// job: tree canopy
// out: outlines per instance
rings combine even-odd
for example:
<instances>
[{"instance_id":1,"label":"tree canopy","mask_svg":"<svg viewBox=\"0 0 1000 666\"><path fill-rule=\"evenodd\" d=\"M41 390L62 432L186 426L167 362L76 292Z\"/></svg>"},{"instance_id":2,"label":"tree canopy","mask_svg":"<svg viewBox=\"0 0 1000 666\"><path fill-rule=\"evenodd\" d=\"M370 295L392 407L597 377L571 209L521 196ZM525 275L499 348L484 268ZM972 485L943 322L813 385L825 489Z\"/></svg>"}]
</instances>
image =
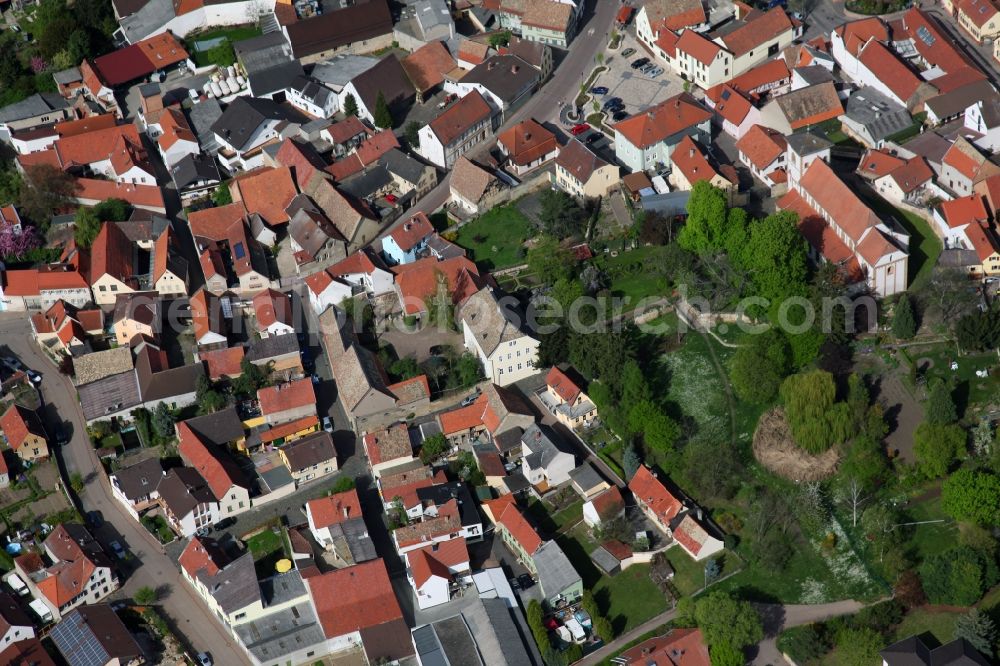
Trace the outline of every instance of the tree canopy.
<instances>
[{"instance_id":1,"label":"tree canopy","mask_svg":"<svg viewBox=\"0 0 1000 666\"><path fill-rule=\"evenodd\" d=\"M894 336L900 339L911 339L916 333L917 326L916 317L911 300L905 292L900 298L896 305L892 323L892 331Z\"/></svg>"},{"instance_id":2,"label":"tree canopy","mask_svg":"<svg viewBox=\"0 0 1000 666\"><path fill-rule=\"evenodd\" d=\"M836 387L831 374L821 369L789 376L781 385L780 394L793 437L798 445L812 453L819 453L828 449L833 445L847 441L852 435L852 419L848 403L836 402Z\"/></svg>"},{"instance_id":3,"label":"tree canopy","mask_svg":"<svg viewBox=\"0 0 1000 666\"><path fill-rule=\"evenodd\" d=\"M946 551L928 556L918 568L924 591L930 603L970 606L980 599L987 589L995 585L998 579L997 563L991 554L975 550L967 546L959 546Z\"/></svg>"},{"instance_id":4,"label":"tree canopy","mask_svg":"<svg viewBox=\"0 0 1000 666\"><path fill-rule=\"evenodd\" d=\"M730 377L734 391L741 400L757 404L765 404L771 401L777 394L782 381L791 370L791 351L787 338L777 330L771 329L762 335L753 336L749 344L739 347L730 362Z\"/></svg>"},{"instance_id":5,"label":"tree canopy","mask_svg":"<svg viewBox=\"0 0 1000 666\"><path fill-rule=\"evenodd\" d=\"M539 199L541 207L539 215L540 226L543 233L556 238L561 239L580 235L586 231L587 217L583 210L574 198L564 191L547 188L541 192Z\"/></svg>"},{"instance_id":6,"label":"tree canopy","mask_svg":"<svg viewBox=\"0 0 1000 666\"><path fill-rule=\"evenodd\" d=\"M724 591L716 590L697 600L695 608L695 618L710 648L720 644L728 645L740 650L748 646L758 643L763 637L762 619L748 602L735 599Z\"/></svg>"},{"instance_id":7,"label":"tree canopy","mask_svg":"<svg viewBox=\"0 0 1000 666\"><path fill-rule=\"evenodd\" d=\"M943 510L956 519L975 523L987 527L1000 525L1000 477L992 473L962 468L955 472L944 481L941 492Z\"/></svg>"},{"instance_id":8,"label":"tree canopy","mask_svg":"<svg viewBox=\"0 0 1000 666\"><path fill-rule=\"evenodd\" d=\"M380 129L391 129L394 125L394 121L393 116L382 91L380 90L377 97L373 116L374 124Z\"/></svg>"},{"instance_id":9,"label":"tree canopy","mask_svg":"<svg viewBox=\"0 0 1000 666\"><path fill-rule=\"evenodd\" d=\"M951 466L965 448L966 442L966 431L957 424L946 425L923 422L917 428L914 435L914 451L917 461L917 468L926 478L937 478L945 476Z\"/></svg>"}]
</instances>

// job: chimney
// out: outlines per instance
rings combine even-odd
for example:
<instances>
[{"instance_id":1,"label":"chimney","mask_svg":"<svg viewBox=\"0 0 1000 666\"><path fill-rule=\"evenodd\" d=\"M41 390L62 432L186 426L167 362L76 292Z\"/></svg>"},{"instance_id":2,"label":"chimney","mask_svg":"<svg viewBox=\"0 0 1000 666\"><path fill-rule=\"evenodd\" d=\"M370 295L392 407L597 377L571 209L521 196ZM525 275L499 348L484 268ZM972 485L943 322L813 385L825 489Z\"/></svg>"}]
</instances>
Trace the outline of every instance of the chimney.
<instances>
[{"instance_id":1,"label":"chimney","mask_svg":"<svg viewBox=\"0 0 1000 666\"><path fill-rule=\"evenodd\" d=\"M495 67L496 66L496 62L492 60L490 60L487 67L488 71L492 71Z\"/></svg>"},{"instance_id":2,"label":"chimney","mask_svg":"<svg viewBox=\"0 0 1000 666\"><path fill-rule=\"evenodd\" d=\"M689 158L693 158L695 152L694 148L689 148Z\"/></svg>"},{"instance_id":3,"label":"chimney","mask_svg":"<svg viewBox=\"0 0 1000 666\"><path fill-rule=\"evenodd\" d=\"M349 507L345 505L342 509L344 519L347 519L349 516Z\"/></svg>"}]
</instances>

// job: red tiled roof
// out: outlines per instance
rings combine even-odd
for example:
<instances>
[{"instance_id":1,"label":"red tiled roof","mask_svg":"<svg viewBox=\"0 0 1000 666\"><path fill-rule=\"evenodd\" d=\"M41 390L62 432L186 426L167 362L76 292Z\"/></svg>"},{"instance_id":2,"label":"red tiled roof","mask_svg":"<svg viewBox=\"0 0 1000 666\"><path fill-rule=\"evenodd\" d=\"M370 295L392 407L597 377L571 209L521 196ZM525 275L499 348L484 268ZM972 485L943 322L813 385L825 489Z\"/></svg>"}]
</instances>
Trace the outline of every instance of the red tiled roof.
<instances>
[{"instance_id":1,"label":"red tiled roof","mask_svg":"<svg viewBox=\"0 0 1000 666\"><path fill-rule=\"evenodd\" d=\"M875 77L881 81L905 104L912 97L923 82L896 54L881 43L873 40L865 46L859 56L860 61Z\"/></svg>"},{"instance_id":2,"label":"red tiled roof","mask_svg":"<svg viewBox=\"0 0 1000 666\"><path fill-rule=\"evenodd\" d=\"M668 29L664 28L659 31L655 44L666 53L667 57L674 58L676 54L676 47L679 36L674 32Z\"/></svg>"},{"instance_id":3,"label":"red tiled roof","mask_svg":"<svg viewBox=\"0 0 1000 666\"><path fill-rule=\"evenodd\" d=\"M660 142L671 136L707 121L711 118L711 113L688 93L681 93L641 113L613 125L614 129L619 132L633 145L640 148L647 148Z\"/></svg>"},{"instance_id":4,"label":"red tiled roof","mask_svg":"<svg viewBox=\"0 0 1000 666\"><path fill-rule=\"evenodd\" d=\"M991 20L995 18L999 10L995 4L990 0L956 0L955 4L960 14L965 14L971 22L980 28Z\"/></svg>"},{"instance_id":5,"label":"red tiled roof","mask_svg":"<svg viewBox=\"0 0 1000 666\"><path fill-rule=\"evenodd\" d=\"M402 619L402 614L384 563L382 559L376 559L357 565L330 571L322 575L309 577L306 582L310 589L321 625L327 638L335 638Z\"/></svg>"},{"instance_id":6,"label":"red tiled roof","mask_svg":"<svg viewBox=\"0 0 1000 666\"><path fill-rule=\"evenodd\" d=\"M184 422L179 422L177 426L179 440L178 451L182 458L188 462L204 478L217 500L222 500L233 486L249 487L234 462L228 458L226 453L222 451L217 452L210 450L209 446Z\"/></svg>"},{"instance_id":7,"label":"red tiled roof","mask_svg":"<svg viewBox=\"0 0 1000 666\"><path fill-rule=\"evenodd\" d=\"M174 246L174 237L172 229L168 226L161 234L154 244L154 257L152 278L154 284L167 272L170 251ZM182 280L187 276L179 275Z\"/></svg>"},{"instance_id":8,"label":"red tiled roof","mask_svg":"<svg viewBox=\"0 0 1000 666\"><path fill-rule=\"evenodd\" d=\"M133 144L141 145L137 127L131 124L108 127L85 133L66 136L60 138L53 145L60 165L65 169L75 165L84 166L110 159L115 146L119 143L119 139L125 139Z\"/></svg>"},{"instance_id":9,"label":"red tiled roof","mask_svg":"<svg viewBox=\"0 0 1000 666\"><path fill-rule=\"evenodd\" d=\"M533 555L542 544L542 540L534 529L528 522L517 505L511 500L500 512L495 518L498 525L502 525L521 546L528 555Z\"/></svg>"},{"instance_id":10,"label":"red tiled roof","mask_svg":"<svg viewBox=\"0 0 1000 666\"><path fill-rule=\"evenodd\" d=\"M259 389L257 394L260 404L261 412L264 416L316 403L316 398L311 379L307 377L304 378Z\"/></svg>"},{"instance_id":11,"label":"red tiled roof","mask_svg":"<svg viewBox=\"0 0 1000 666\"><path fill-rule=\"evenodd\" d=\"M487 400L486 395L482 395L472 404L439 414L439 419L442 431L446 436L466 431L484 425L484 411Z\"/></svg>"},{"instance_id":12,"label":"red tiled roof","mask_svg":"<svg viewBox=\"0 0 1000 666\"><path fill-rule=\"evenodd\" d=\"M612 486L592 499L592 503L600 518L604 520L613 518L623 511L625 506L621 493L617 486L613 485Z\"/></svg>"},{"instance_id":13,"label":"red tiled roof","mask_svg":"<svg viewBox=\"0 0 1000 666\"><path fill-rule=\"evenodd\" d=\"M396 227L390 234L398 247L404 252L408 252L414 247L426 238L434 233L434 228L426 214L422 212L418 212L403 224Z\"/></svg>"},{"instance_id":14,"label":"red tiled roof","mask_svg":"<svg viewBox=\"0 0 1000 666\"><path fill-rule=\"evenodd\" d=\"M362 513L359 496L355 488L347 491L334 494L329 496L311 500L306 504L312 519L312 526L318 529L326 528L354 518L362 517Z\"/></svg>"},{"instance_id":15,"label":"red tiled roof","mask_svg":"<svg viewBox=\"0 0 1000 666\"><path fill-rule=\"evenodd\" d=\"M954 168L967 178L971 179L975 179L986 159L972 144L962 138L955 141L942 158L942 162Z\"/></svg>"},{"instance_id":16,"label":"red tiled roof","mask_svg":"<svg viewBox=\"0 0 1000 666\"><path fill-rule=\"evenodd\" d=\"M287 223L289 219L286 209L291 200L299 194L289 166L275 168L262 168L237 177L230 185L234 201L241 201L248 214L259 214L268 225L274 226Z\"/></svg>"},{"instance_id":17,"label":"red tiled roof","mask_svg":"<svg viewBox=\"0 0 1000 666\"><path fill-rule=\"evenodd\" d=\"M703 527L695 521L689 513L673 531L673 538L684 547L692 556L697 557L704 546L704 542L709 536Z\"/></svg>"},{"instance_id":18,"label":"red tiled roof","mask_svg":"<svg viewBox=\"0 0 1000 666\"><path fill-rule=\"evenodd\" d=\"M55 124L54 128L57 134L61 137L73 136L110 128L117 125L117 117L112 113L107 113L94 116L90 116L77 120L69 120L60 122Z\"/></svg>"},{"instance_id":19,"label":"red tiled roof","mask_svg":"<svg viewBox=\"0 0 1000 666\"><path fill-rule=\"evenodd\" d=\"M546 375L546 385L552 388L561 399L568 403L574 403L581 392L581 388L567 375L563 371L554 365Z\"/></svg>"},{"instance_id":20,"label":"red tiled roof","mask_svg":"<svg viewBox=\"0 0 1000 666\"><path fill-rule=\"evenodd\" d=\"M775 130L759 125L754 125L747 132L736 144L737 149L746 156L757 169L764 169L784 153L787 147L787 143L783 135Z\"/></svg>"},{"instance_id":21,"label":"red tiled roof","mask_svg":"<svg viewBox=\"0 0 1000 666\"><path fill-rule=\"evenodd\" d=\"M413 399L404 399L413 396L419 396L417 399L425 397L430 398L431 393L427 376L423 374L392 384L385 388L404 404L414 401Z\"/></svg>"},{"instance_id":22,"label":"red tiled roof","mask_svg":"<svg viewBox=\"0 0 1000 666\"><path fill-rule=\"evenodd\" d=\"M261 442L266 444L292 435L299 432L310 429L315 430L320 423L318 415L311 415L275 426L259 433L259 437Z\"/></svg>"},{"instance_id":23,"label":"red tiled roof","mask_svg":"<svg viewBox=\"0 0 1000 666\"><path fill-rule=\"evenodd\" d=\"M327 128L334 144L341 144L360 134L369 134L369 129L356 117L350 116L341 121L337 122Z\"/></svg>"},{"instance_id":24,"label":"red tiled roof","mask_svg":"<svg viewBox=\"0 0 1000 666\"><path fill-rule=\"evenodd\" d=\"M362 142L357 148L356 155L360 159L363 166L367 166L375 162L386 153L393 148L399 148L399 144L392 130L383 130Z\"/></svg>"},{"instance_id":25,"label":"red tiled roof","mask_svg":"<svg viewBox=\"0 0 1000 666\"><path fill-rule=\"evenodd\" d=\"M445 74L453 70L458 65L442 42L434 41L428 43L414 51L402 60L401 64L418 92L423 93L443 83Z\"/></svg>"},{"instance_id":26,"label":"red tiled roof","mask_svg":"<svg viewBox=\"0 0 1000 666\"><path fill-rule=\"evenodd\" d=\"M478 277L479 273L475 264L463 255L439 261L433 257L424 258L408 264L403 264L393 267L392 271L396 275L395 280L405 314L416 314L426 310L426 299L435 295L442 284L454 301L459 293L463 277L467 274Z\"/></svg>"},{"instance_id":27,"label":"red tiled roof","mask_svg":"<svg viewBox=\"0 0 1000 666\"><path fill-rule=\"evenodd\" d=\"M942 202L940 208L942 216L950 228L957 228L966 225L988 221L988 215L982 195L974 194L969 196Z\"/></svg>"},{"instance_id":28,"label":"red tiled roof","mask_svg":"<svg viewBox=\"0 0 1000 666\"><path fill-rule=\"evenodd\" d=\"M726 84L722 84L717 91L707 91L705 95L714 101L714 111L725 120L737 126L741 125L753 106L749 100L742 94ZM717 92L718 97L713 97L712 92Z\"/></svg>"},{"instance_id":29,"label":"red tiled roof","mask_svg":"<svg viewBox=\"0 0 1000 666\"><path fill-rule=\"evenodd\" d=\"M276 323L282 323L292 326L292 307L289 295L273 289L266 289L255 295L252 300L259 329L265 329Z\"/></svg>"},{"instance_id":30,"label":"red tiled roof","mask_svg":"<svg viewBox=\"0 0 1000 666\"><path fill-rule=\"evenodd\" d=\"M86 201L101 201L112 198L121 199L135 207L141 207L157 209L165 209L165 203L161 189L157 186L119 183L111 181L86 178L76 178L76 190L73 195L75 199Z\"/></svg>"},{"instance_id":31,"label":"red tiled roof","mask_svg":"<svg viewBox=\"0 0 1000 666\"><path fill-rule=\"evenodd\" d=\"M886 175L898 168L905 165L906 161L902 158L893 155L883 150L871 149L866 151L861 160L858 167L857 172L861 175L868 178L875 179Z\"/></svg>"},{"instance_id":32,"label":"red tiled roof","mask_svg":"<svg viewBox=\"0 0 1000 666\"><path fill-rule=\"evenodd\" d=\"M629 665L651 663L666 666L711 666L708 647L699 628L675 628L663 636L655 637L642 642L621 654L623 661Z\"/></svg>"},{"instance_id":33,"label":"red tiled roof","mask_svg":"<svg viewBox=\"0 0 1000 666\"><path fill-rule=\"evenodd\" d=\"M13 642L0 653L0 662L12 666L55 666L55 662L46 651L39 639L31 638Z\"/></svg>"},{"instance_id":34,"label":"red tiled roof","mask_svg":"<svg viewBox=\"0 0 1000 666\"><path fill-rule=\"evenodd\" d=\"M677 145L671 155L672 164L687 180L690 185L703 180L710 181L720 174L711 165L705 157L699 144L689 136L685 136Z\"/></svg>"},{"instance_id":35,"label":"red tiled roof","mask_svg":"<svg viewBox=\"0 0 1000 666\"><path fill-rule=\"evenodd\" d=\"M371 465L376 465L394 460L412 457L412 447L408 429L406 423L399 423L394 425L365 434L363 438L363 443Z\"/></svg>"},{"instance_id":36,"label":"red tiled roof","mask_svg":"<svg viewBox=\"0 0 1000 666\"><path fill-rule=\"evenodd\" d=\"M193 235L197 237L202 237L210 240L219 241L227 239L229 229L234 222L244 220L247 211L241 202L235 202L227 205L191 212L188 216L189 226Z\"/></svg>"},{"instance_id":37,"label":"red tiled roof","mask_svg":"<svg viewBox=\"0 0 1000 666\"><path fill-rule=\"evenodd\" d=\"M498 137L498 143L502 145L510 159L517 165L525 166L530 164L558 149L559 145L554 134L532 119L527 119L503 132Z\"/></svg>"},{"instance_id":38,"label":"red tiled roof","mask_svg":"<svg viewBox=\"0 0 1000 666\"><path fill-rule=\"evenodd\" d=\"M316 171L325 171L328 165L310 144L287 138L282 143L274 158L277 163L290 168L294 175L295 181L300 191L306 188ZM348 118L357 121L354 116Z\"/></svg>"},{"instance_id":39,"label":"red tiled roof","mask_svg":"<svg viewBox=\"0 0 1000 666\"><path fill-rule=\"evenodd\" d=\"M213 540L205 539L195 536L187 545L178 560L179 564L192 578L197 579L199 572L203 572L209 577L216 575L229 562L223 550Z\"/></svg>"},{"instance_id":40,"label":"red tiled roof","mask_svg":"<svg viewBox=\"0 0 1000 666\"><path fill-rule=\"evenodd\" d=\"M135 277L133 262L133 248L132 244L118 225L108 223L104 223L91 247L91 271L90 275L91 283L96 282L102 275L109 275L127 283Z\"/></svg>"},{"instance_id":41,"label":"red tiled roof","mask_svg":"<svg viewBox=\"0 0 1000 666\"><path fill-rule=\"evenodd\" d=\"M715 59L719 52L723 50L721 46L716 43L709 40L694 30L688 29L682 32L675 45L675 49L681 52L689 55L704 65L709 66Z\"/></svg>"},{"instance_id":42,"label":"red tiled roof","mask_svg":"<svg viewBox=\"0 0 1000 666\"><path fill-rule=\"evenodd\" d=\"M200 360L205 363L209 377L214 380L226 377L234 378L242 374L241 363L244 357L244 348L239 345L223 349L208 351L202 351L198 353Z\"/></svg>"},{"instance_id":43,"label":"red tiled roof","mask_svg":"<svg viewBox=\"0 0 1000 666\"><path fill-rule=\"evenodd\" d=\"M884 42L889 40L889 31L881 18L872 17L846 23L834 31L841 36L848 51L856 55L866 42L873 38L876 40Z\"/></svg>"},{"instance_id":44,"label":"red tiled roof","mask_svg":"<svg viewBox=\"0 0 1000 666\"><path fill-rule=\"evenodd\" d=\"M452 105L429 123L431 130L442 144L446 146L462 135L472 127L490 118L493 112L490 106L477 90L473 90Z\"/></svg>"},{"instance_id":45,"label":"red tiled roof","mask_svg":"<svg viewBox=\"0 0 1000 666\"><path fill-rule=\"evenodd\" d=\"M464 536L410 551L406 554L416 588L422 587L433 575L450 580L452 576L448 570L469 562L469 556Z\"/></svg>"},{"instance_id":46,"label":"red tiled roof","mask_svg":"<svg viewBox=\"0 0 1000 666\"><path fill-rule=\"evenodd\" d=\"M44 267L36 269L11 270L3 271L0 275L3 281L4 293L9 296L28 296L37 295L44 291L71 289L89 289L89 283L83 275L70 267L65 265L57 265L53 267Z\"/></svg>"},{"instance_id":47,"label":"red tiled roof","mask_svg":"<svg viewBox=\"0 0 1000 666\"><path fill-rule=\"evenodd\" d=\"M835 224L856 242L860 241L866 230L877 225L880 221L875 214L832 170L823 160L814 160L800 179L800 185Z\"/></svg>"},{"instance_id":48,"label":"red tiled roof","mask_svg":"<svg viewBox=\"0 0 1000 666\"><path fill-rule=\"evenodd\" d=\"M628 486L637 501L647 506L662 523L667 524L680 512L683 507L680 501L669 492L666 488L651 472L645 465L641 465L634 476L629 482Z\"/></svg>"},{"instance_id":49,"label":"red tiled roof","mask_svg":"<svg viewBox=\"0 0 1000 666\"><path fill-rule=\"evenodd\" d=\"M16 404L10 406L0 418L0 429L6 437L8 445L16 451L25 441L30 433L44 438L45 434L36 414Z\"/></svg>"},{"instance_id":50,"label":"red tiled roof","mask_svg":"<svg viewBox=\"0 0 1000 666\"><path fill-rule=\"evenodd\" d=\"M483 63L487 58L490 48L488 44L477 42L468 39L464 39L459 43L458 58L466 62L476 65Z\"/></svg>"},{"instance_id":51,"label":"red tiled roof","mask_svg":"<svg viewBox=\"0 0 1000 666\"><path fill-rule=\"evenodd\" d=\"M804 200L798 191L791 190L777 202L779 210L791 210L798 214L799 218L798 228L803 237L831 264L838 266L851 283L860 282L865 278L859 262L850 249L840 238L830 225Z\"/></svg>"},{"instance_id":52,"label":"red tiled roof","mask_svg":"<svg viewBox=\"0 0 1000 666\"><path fill-rule=\"evenodd\" d=\"M144 55L157 71L189 59L188 54L179 40L169 31L164 32L144 39L136 43Z\"/></svg>"},{"instance_id":53,"label":"red tiled roof","mask_svg":"<svg viewBox=\"0 0 1000 666\"><path fill-rule=\"evenodd\" d=\"M376 266L366 252L359 250L339 262L327 268L327 272L332 276L337 277L355 274L371 274L376 270Z\"/></svg>"},{"instance_id":54,"label":"red tiled roof","mask_svg":"<svg viewBox=\"0 0 1000 666\"><path fill-rule=\"evenodd\" d=\"M922 156L917 156L907 160L905 164L892 171L889 175L896 183L904 194L908 194L929 181L933 178L933 171Z\"/></svg>"},{"instance_id":55,"label":"red tiled roof","mask_svg":"<svg viewBox=\"0 0 1000 666\"><path fill-rule=\"evenodd\" d=\"M783 6L778 6L758 15L754 18L750 19L741 27L722 37L722 40L728 49L737 57L747 53L765 43L793 30L793 25Z\"/></svg>"},{"instance_id":56,"label":"red tiled roof","mask_svg":"<svg viewBox=\"0 0 1000 666\"><path fill-rule=\"evenodd\" d=\"M972 62L938 26L937 21L917 7L912 7L903 16L901 22L905 29L907 35L911 38L916 49L926 61L950 74L966 67L978 69ZM930 35L931 39L925 41L925 35Z\"/></svg>"},{"instance_id":57,"label":"red tiled roof","mask_svg":"<svg viewBox=\"0 0 1000 666\"><path fill-rule=\"evenodd\" d=\"M157 141L162 150L168 150L179 141L186 141L197 144L197 139L181 109L177 106L166 108L160 118L160 125L162 132Z\"/></svg>"}]
</instances>

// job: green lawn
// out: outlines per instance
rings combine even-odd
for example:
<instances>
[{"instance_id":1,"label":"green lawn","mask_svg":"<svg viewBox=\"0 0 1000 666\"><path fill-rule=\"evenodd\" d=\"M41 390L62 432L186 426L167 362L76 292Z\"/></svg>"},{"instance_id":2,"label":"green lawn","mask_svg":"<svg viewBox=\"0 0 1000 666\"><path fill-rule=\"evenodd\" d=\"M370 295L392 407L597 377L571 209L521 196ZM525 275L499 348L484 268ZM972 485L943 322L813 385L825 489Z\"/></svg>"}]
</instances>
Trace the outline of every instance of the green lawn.
<instances>
[{"instance_id":1,"label":"green lawn","mask_svg":"<svg viewBox=\"0 0 1000 666\"><path fill-rule=\"evenodd\" d=\"M199 41L209 40L221 37L228 39L231 42L237 42L262 35L261 29L257 26L253 25L243 25L223 28L219 28L194 34L188 35L186 41L193 43Z\"/></svg>"},{"instance_id":2,"label":"green lawn","mask_svg":"<svg viewBox=\"0 0 1000 666\"><path fill-rule=\"evenodd\" d=\"M457 230L454 242L468 251L469 258L488 270L495 270L523 264L525 257L523 242L534 235L532 224L513 204L495 208Z\"/></svg>"},{"instance_id":3,"label":"green lawn","mask_svg":"<svg viewBox=\"0 0 1000 666\"><path fill-rule=\"evenodd\" d=\"M582 518L583 499L579 499L558 512L552 513L551 508L541 501L533 498L528 505L528 511L532 516L539 527L546 532L554 533L565 527L578 523Z\"/></svg>"},{"instance_id":4,"label":"green lawn","mask_svg":"<svg viewBox=\"0 0 1000 666\"><path fill-rule=\"evenodd\" d=\"M158 538L161 543L170 543L175 537L173 532L170 528L165 519L161 516L144 516L141 521L143 525L147 530Z\"/></svg>"},{"instance_id":5,"label":"green lawn","mask_svg":"<svg viewBox=\"0 0 1000 666\"><path fill-rule=\"evenodd\" d=\"M246 540L246 545L253 555L256 561L278 550L282 550L282 542L280 536L270 529L266 529L261 532Z\"/></svg>"},{"instance_id":6,"label":"green lawn","mask_svg":"<svg viewBox=\"0 0 1000 666\"><path fill-rule=\"evenodd\" d=\"M978 407L989 405L1000 390L1000 373L994 373L984 379L975 376L976 370L996 368L997 358L994 353L971 354L959 356L954 344L942 344L917 348L909 353L911 359L915 362L926 358L932 361L933 365L926 373L927 380L938 379L957 384L953 394L960 413L966 416L975 416ZM950 369L951 362L956 362L958 366L954 371Z\"/></svg>"},{"instance_id":7,"label":"green lawn","mask_svg":"<svg viewBox=\"0 0 1000 666\"><path fill-rule=\"evenodd\" d=\"M613 577L604 576L592 589L598 603L605 615L612 623L616 636L626 632L668 609L668 603L665 597L649 578L649 565L636 564Z\"/></svg>"},{"instance_id":8,"label":"green lawn","mask_svg":"<svg viewBox=\"0 0 1000 666\"><path fill-rule=\"evenodd\" d=\"M729 380L720 375L712 361L707 342L698 332L687 332L683 346L679 349L664 355L661 361L662 372L668 373L669 381L668 400L676 404L682 414L694 420L698 430L691 439L727 439L730 435L729 409L725 393L725 383Z\"/></svg>"},{"instance_id":9,"label":"green lawn","mask_svg":"<svg viewBox=\"0 0 1000 666\"><path fill-rule=\"evenodd\" d=\"M900 640L913 635L928 632L934 636L941 644L947 643L953 639L955 620L963 613L946 611L935 611L919 608L912 611L905 617L896 630L896 639Z\"/></svg>"},{"instance_id":10,"label":"green lawn","mask_svg":"<svg viewBox=\"0 0 1000 666\"><path fill-rule=\"evenodd\" d=\"M876 196L866 197L868 202L874 210L884 215L890 215L900 222L910 236L908 267L908 280L910 289L915 291L929 282L933 268L942 249L942 244L938 237L933 231L927 221L917 215L895 207L880 197Z\"/></svg>"},{"instance_id":11,"label":"green lawn","mask_svg":"<svg viewBox=\"0 0 1000 666\"><path fill-rule=\"evenodd\" d=\"M673 582L679 592L684 596L689 596L704 587L705 581L704 575L706 562L697 562L679 547L672 547L666 553L667 559L675 571ZM733 554L725 551L719 555L715 556L722 568L720 576L727 575L741 566L741 561Z\"/></svg>"},{"instance_id":12,"label":"green lawn","mask_svg":"<svg viewBox=\"0 0 1000 666\"><path fill-rule=\"evenodd\" d=\"M662 278L652 276L647 268L647 263L653 256L663 252L665 248L654 246L645 246L620 253L612 258L611 253L599 255L593 262L610 278L609 290L614 297L625 297L629 299L623 311L631 311L638 301L644 298L665 296L667 292L666 281Z\"/></svg>"},{"instance_id":13,"label":"green lawn","mask_svg":"<svg viewBox=\"0 0 1000 666\"><path fill-rule=\"evenodd\" d=\"M922 561L932 555L945 551L954 546L957 541L958 533L957 524L946 516L940 507L940 497L934 497L905 508L905 514L908 522L918 522L945 519L949 521L945 523L932 523L913 526L909 542L909 546L914 561Z\"/></svg>"}]
</instances>

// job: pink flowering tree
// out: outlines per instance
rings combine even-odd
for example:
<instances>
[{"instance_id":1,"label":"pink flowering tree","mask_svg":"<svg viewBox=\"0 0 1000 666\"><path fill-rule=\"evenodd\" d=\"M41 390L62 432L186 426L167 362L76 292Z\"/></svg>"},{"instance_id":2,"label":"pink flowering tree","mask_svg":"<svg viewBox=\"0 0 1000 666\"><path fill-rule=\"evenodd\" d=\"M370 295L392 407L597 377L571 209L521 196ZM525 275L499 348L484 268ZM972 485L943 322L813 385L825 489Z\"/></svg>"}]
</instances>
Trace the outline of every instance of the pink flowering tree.
<instances>
[{"instance_id":1,"label":"pink flowering tree","mask_svg":"<svg viewBox=\"0 0 1000 666\"><path fill-rule=\"evenodd\" d=\"M19 232L12 226L5 226L0 229L0 257L15 259L20 259L29 252L41 246L41 239L37 230L34 226L22 224Z\"/></svg>"},{"instance_id":2,"label":"pink flowering tree","mask_svg":"<svg viewBox=\"0 0 1000 666\"><path fill-rule=\"evenodd\" d=\"M49 64L45 59L40 56L33 56L30 61L30 66L32 70L35 74L39 74L45 72L49 68Z\"/></svg>"}]
</instances>

